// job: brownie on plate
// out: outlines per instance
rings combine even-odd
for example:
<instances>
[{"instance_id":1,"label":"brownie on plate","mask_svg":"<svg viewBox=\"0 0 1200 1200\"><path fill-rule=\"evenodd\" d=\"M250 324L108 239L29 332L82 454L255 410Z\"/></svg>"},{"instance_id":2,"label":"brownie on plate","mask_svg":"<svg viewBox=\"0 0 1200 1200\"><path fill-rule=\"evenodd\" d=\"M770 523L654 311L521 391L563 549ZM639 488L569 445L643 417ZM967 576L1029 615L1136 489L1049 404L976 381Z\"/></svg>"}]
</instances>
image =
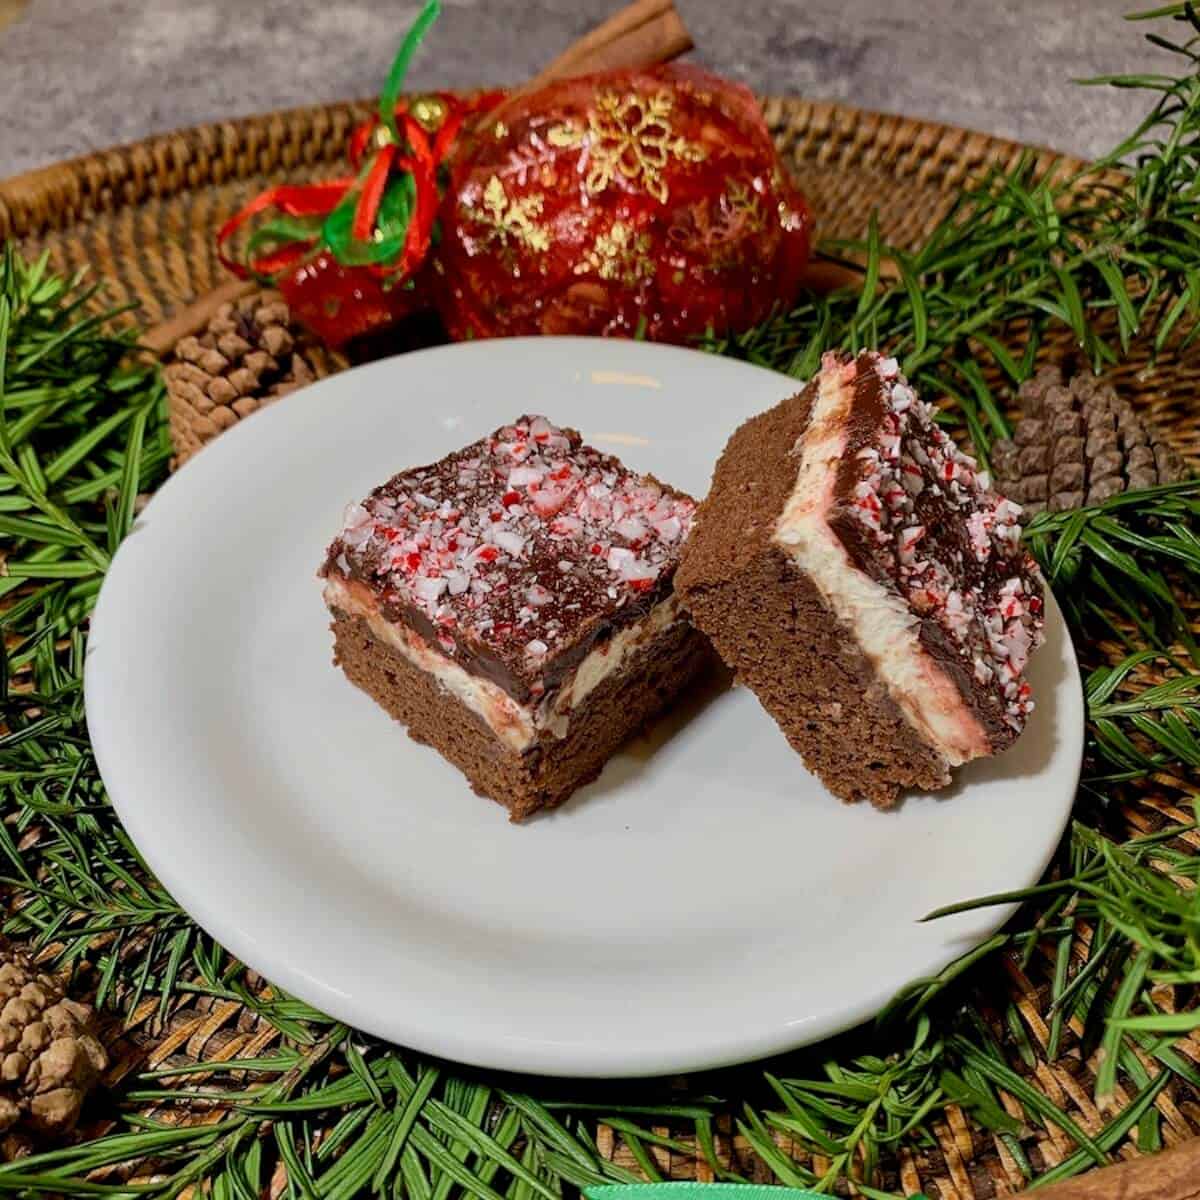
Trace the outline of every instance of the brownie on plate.
<instances>
[{"instance_id":1,"label":"brownie on plate","mask_svg":"<svg viewBox=\"0 0 1200 1200\"><path fill-rule=\"evenodd\" d=\"M804 391L742 425L728 442L684 553L675 586L687 609L743 683L751 688L807 764L836 796L890 807L904 788L937 789L949 783L951 767L1006 749L1019 735L1034 704L1023 669L1042 636L1043 588L1035 563L1019 544L1018 507L991 491L986 475L935 425L930 407L916 396L893 359L865 351L857 356L828 354Z\"/></svg>"},{"instance_id":2,"label":"brownie on plate","mask_svg":"<svg viewBox=\"0 0 1200 1200\"><path fill-rule=\"evenodd\" d=\"M668 705L709 660L707 641L686 621L673 590L674 571L697 507L692 499L583 444L579 434L538 416L525 416L433 464L401 472L349 509L322 567L325 600L333 617L336 663L419 741L427 742L463 772L475 790L505 805L514 821L561 802L597 775L618 746Z\"/></svg>"}]
</instances>

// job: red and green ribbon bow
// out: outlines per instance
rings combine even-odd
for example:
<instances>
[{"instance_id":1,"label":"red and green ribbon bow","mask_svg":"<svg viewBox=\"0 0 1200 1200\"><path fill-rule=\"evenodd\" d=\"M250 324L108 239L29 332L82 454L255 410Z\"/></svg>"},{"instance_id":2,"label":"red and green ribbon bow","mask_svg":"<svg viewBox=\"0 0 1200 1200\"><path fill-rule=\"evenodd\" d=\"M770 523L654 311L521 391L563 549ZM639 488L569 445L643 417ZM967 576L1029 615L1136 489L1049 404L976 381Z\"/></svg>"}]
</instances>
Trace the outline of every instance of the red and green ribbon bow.
<instances>
[{"instance_id":1,"label":"red and green ribbon bow","mask_svg":"<svg viewBox=\"0 0 1200 1200\"><path fill-rule=\"evenodd\" d=\"M252 276L272 280L320 250L328 250L343 266L360 267L393 283L412 277L424 261L432 239L440 197L438 169L448 158L466 119L497 104L502 93L489 92L465 101L448 95L437 98L440 120L436 125L413 111L418 106L399 97L411 58L440 12L439 0L428 0L405 38L393 62L380 98L377 114L354 130L347 153L354 174L319 183L275 186L256 197L221 227L216 238L220 262L241 278ZM229 239L253 217L270 209L277 214L250 235L241 259L230 256Z\"/></svg>"}]
</instances>

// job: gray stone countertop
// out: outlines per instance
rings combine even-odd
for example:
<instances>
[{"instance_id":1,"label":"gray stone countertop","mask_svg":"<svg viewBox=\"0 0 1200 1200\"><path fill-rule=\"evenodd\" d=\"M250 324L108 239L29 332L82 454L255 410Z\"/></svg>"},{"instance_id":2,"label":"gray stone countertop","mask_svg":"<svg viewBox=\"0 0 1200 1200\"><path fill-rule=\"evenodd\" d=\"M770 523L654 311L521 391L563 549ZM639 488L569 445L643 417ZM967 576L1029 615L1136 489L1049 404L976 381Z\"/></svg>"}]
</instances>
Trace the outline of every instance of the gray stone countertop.
<instances>
[{"instance_id":1,"label":"gray stone countertop","mask_svg":"<svg viewBox=\"0 0 1200 1200\"><path fill-rule=\"evenodd\" d=\"M1085 155L1098 155L1116 142L1146 109L1145 97L1108 88L1081 89L1070 80L1102 73L1163 69L1170 56L1145 44L1140 29L1121 19L1137 0L758 0L676 0L697 42L696 59L763 92L791 92L952 123ZM417 5L389 0L0 0L0 178L43 164L181 126L294 105L366 96L375 92ZM410 80L417 87L513 83L529 76L570 41L618 8L621 0L444 0L444 12L415 61Z\"/></svg>"}]
</instances>

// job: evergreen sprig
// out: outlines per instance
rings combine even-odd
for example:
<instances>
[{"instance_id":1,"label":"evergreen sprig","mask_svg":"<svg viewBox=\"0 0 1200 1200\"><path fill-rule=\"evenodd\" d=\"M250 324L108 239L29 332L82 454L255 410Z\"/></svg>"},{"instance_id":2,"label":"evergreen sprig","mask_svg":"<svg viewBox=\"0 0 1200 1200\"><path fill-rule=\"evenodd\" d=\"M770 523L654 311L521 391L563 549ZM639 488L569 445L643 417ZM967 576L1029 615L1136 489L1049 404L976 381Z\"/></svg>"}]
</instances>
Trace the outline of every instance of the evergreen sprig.
<instances>
[{"instance_id":1,"label":"evergreen sprig","mask_svg":"<svg viewBox=\"0 0 1200 1200\"><path fill-rule=\"evenodd\" d=\"M1102 661L1087 675L1086 686L1091 772L1089 786L1154 776L1187 789L1200 771L1200 650L1192 626L1200 610L1200 478L1120 495L1100 505L1063 513L1040 513L1031 521L1024 536L1062 607L1084 660L1114 648L1123 655L1118 662Z\"/></svg>"},{"instance_id":2,"label":"evergreen sprig","mask_svg":"<svg viewBox=\"0 0 1200 1200\"><path fill-rule=\"evenodd\" d=\"M133 334L111 334L113 312L89 315L95 292L5 248L0 263L0 698L0 881L9 899L2 928L76 973L107 1011L163 1022L189 996L239 1001L281 1033L264 1057L150 1068L117 1083L106 1103L120 1118L106 1135L0 1166L0 1194L171 1197L194 1183L221 1200L262 1196L273 1179L288 1197L412 1196L415 1200L550 1200L593 1183L662 1177L664 1154L703 1162L715 1179L742 1180L745 1161L730 1154L728 1119L779 1181L829 1190L848 1178L868 1197L894 1194L894 1153L929 1148L948 1103L964 1107L1002 1142L1026 1179L1036 1175L1022 1148L1031 1127L1059 1129L1077 1148L1040 1179L1061 1178L1103 1160L1132 1132L1143 1151L1163 1144L1157 1097L1172 1082L1200 1091L1200 1070L1175 1044L1200 1023L1193 1000L1200 980L1200 862L1188 844L1199 831L1179 810L1162 831L1122 841L1093 828L1130 782L1152 780L1179 797L1193 788L1200 759L1200 657L1194 636L1200 569L1196 482L1119 496L1089 510L1036 517L1026 535L1088 660L1089 795L1101 803L1076 821L1043 885L958 906L1025 901L1009 926L942 972L905 990L879 1025L773 1063L698 1079L683 1089L665 1084L574 1086L483 1077L367 1040L253 978L199 930L150 874L108 805L83 724L81 676L86 619L110 559L144 495L162 479L170 451L157 372L131 354ZM1032 158L975 182L919 248L886 246L874 220L861 241L826 248L862 263L863 286L806 301L733 341L709 340L709 348L807 376L827 348L887 343L922 389L948 398L945 420L961 422L981 453L1006 429L1005 400L1051 337L1067 337L1099 368L1120 361L1136 344L1160 355L1183 353L1200 330L1200 69L1197 12L1176 4L1154 14L1175 24L1178 75L1114 76L1104 82L1155 94L1151 114L1105 161L1083 173ZM1128 1096L1091 1135L1022 1075L1042 1054L1054 1060L1074 1036L1084 1055L1101 1048L1095 1094L1110 1098L1119 1079ZM1015 1002L994 1013L978 1000L1006 995L1001 964L1020 970L1039 964L1052 980L1046 1045L1039 1050ZM596 1141L602 1122L636 1170L614 1164ZM786 1149L789 1143L828 1164L811 1171Z\"/></svg>"}]
</instances>

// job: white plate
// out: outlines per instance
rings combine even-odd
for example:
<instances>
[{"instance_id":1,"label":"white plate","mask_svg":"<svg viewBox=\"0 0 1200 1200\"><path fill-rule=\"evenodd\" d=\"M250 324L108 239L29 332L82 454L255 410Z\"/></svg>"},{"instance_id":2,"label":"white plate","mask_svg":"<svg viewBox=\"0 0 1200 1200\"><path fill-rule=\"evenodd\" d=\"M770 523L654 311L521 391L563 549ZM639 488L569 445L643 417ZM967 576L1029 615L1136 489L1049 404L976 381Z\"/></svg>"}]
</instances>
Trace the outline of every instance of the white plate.
<instances>
[{"instance_id":1,"label":"white plate","mask_svg":"<svg viewBox=\"0 0 1200 1200\"><path fill-rule=\"evenodd\" d=\"M114 559L93 620L86 677L87 715L98 761L116 809L152 868L200 924L249 965L323 1011L377 1035L459 1061L528 1072L604 1076L659 1073L731 1063L810 1042L870 1017L905 982L936 971L991 932L1010 912L999 908L919 925L933 907L1035 882L1067 820L1081 762L1083 711L1077 667L1056 605L1048 605L1048 641L1031 670L1039 708L1012 752L967 769L950 793L909 799L893 814L839 804L810 776L747 690L713 691L611 761L600 778L558 811L517 827L429 748L414 743L331 665L330 637L315 571L347 504L401 468L433 460L522 413L543 412L640 468L702 495L725 439L740 422L796 389L785 376L696 352L614 340L532 339L457 345L390 359L330 378L239 424L162 487Z\"/></svg>"}]
</instances>

